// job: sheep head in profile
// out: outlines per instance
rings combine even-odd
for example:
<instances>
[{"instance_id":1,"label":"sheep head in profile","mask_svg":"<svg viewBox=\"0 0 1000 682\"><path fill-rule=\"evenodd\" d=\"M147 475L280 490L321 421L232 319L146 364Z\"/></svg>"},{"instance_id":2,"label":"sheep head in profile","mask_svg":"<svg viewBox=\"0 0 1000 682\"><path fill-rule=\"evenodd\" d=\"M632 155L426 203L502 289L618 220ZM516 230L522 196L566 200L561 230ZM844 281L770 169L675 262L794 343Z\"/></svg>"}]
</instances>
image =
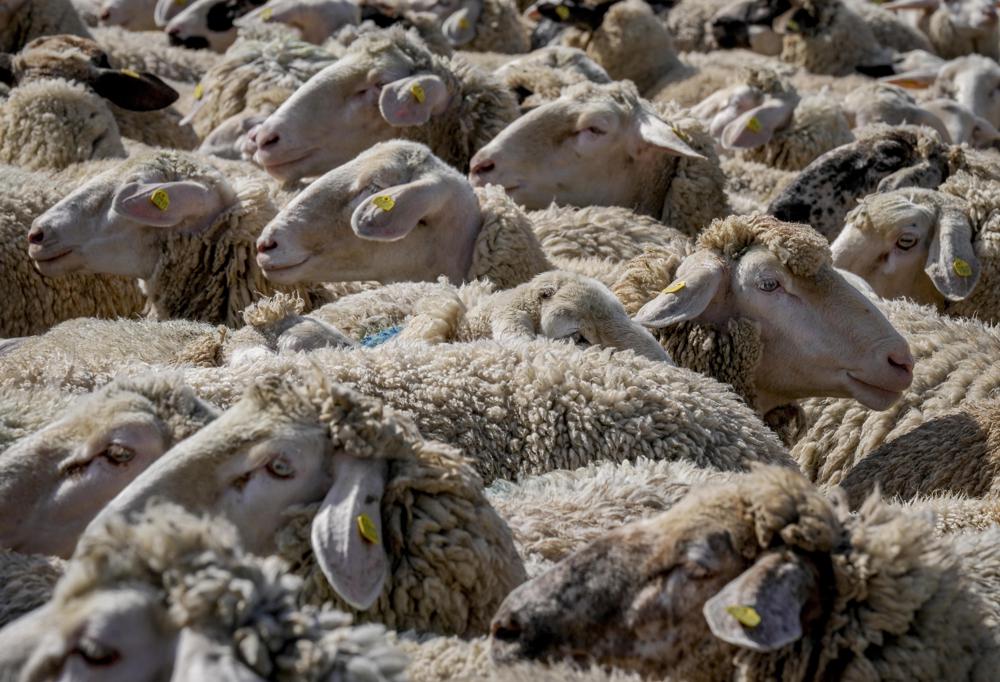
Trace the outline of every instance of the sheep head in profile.
<instances>
[{"instance_id":1,"label":"sheep head in profile","mask_svg":"<svg viewBox=\"0 0 1000 682\"><path fill-rule=\"evenodd\" d=\"M644 286L666 287L639 309L634 319L650 327L667 328L691 322L723 328L744 319L756 328L760 355L751 371L756 407L760 413L811 396L853 397L873 409L887 409L911 383L913 360L906 342L871 301L833 269L828 243L809 226L784 223L764 214L716 220L699 238L695 252L683 260L670 280L655 277L655 254L650 254L651 267L645 275L640 256L630 274L615 285L615 292L628 306L642 304L642 277L649 279ZM667 347L681 366L692 350Z\"/></svg>"},{"instance_id":2,"label":"sheep head in profile","mask_svg":"<svg viewBox=\"0 0 1000 682\"><path fill-rule=\"evenodd\" d=\"M733 481L693 491L667 513L614 530L509 595L492 622L493 656L501 661L571 659L631 669L651 676L703 681L850 678L891 679L898 675L932 680L944 673L973 678L995 653L986 602L961 575L956 558L924 519L893 512L875 497L853 518L841 496L826 498L798 473L787 469L763 468ZM968 653L955 661L955 650Z\"/></svg>"},{"instance_id":3,"label":"sheep head in profile","mask_svg":"<svg viewBox=\"0 0 1000 682\"><path fill-rule=\"evenodd\" d=\"M482 633L500 600L526 577L509 530L486 501L481 480L460 453L447 445L423 440L410 419L344 387L328 384L320 375L307 372L296 377L265 376L215 422L149 469L107 507L103 515L141 511L152 497L180 504L191 511L219 514L233 523L250 552L281 552L307 580L307 601L332 602L367 619L377 619L399 629L414 627L455 634Z\"/></svg>"}]
</instances>

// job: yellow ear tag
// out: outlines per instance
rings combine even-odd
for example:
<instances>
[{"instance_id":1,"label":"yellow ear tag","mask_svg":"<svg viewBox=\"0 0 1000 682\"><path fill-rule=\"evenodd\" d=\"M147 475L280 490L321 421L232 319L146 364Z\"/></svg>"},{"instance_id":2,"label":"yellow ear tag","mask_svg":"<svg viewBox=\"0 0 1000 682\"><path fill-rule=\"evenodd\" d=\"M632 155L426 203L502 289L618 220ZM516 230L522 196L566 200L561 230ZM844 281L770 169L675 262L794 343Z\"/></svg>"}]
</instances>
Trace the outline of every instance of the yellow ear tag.
<instances>
[{"instance_id":1,"label":"yellow ear tag","mask_svg":"<svg viewBox=\"0 0 1000 682\"><path fill-rule=\"evenodd\" d=\"M410 91L414 99L419 103L423 103L425 100L425 94L424 90L421 85L417 84L411 85Z\"/></svg>"},{"instance_id":2,"label":"yellow ear tag","mask_svg":"<svg viewBox=\"0 0 1000 682\"><path fill-rule=\"evenodd\" d=\"M377 530L375 525L371 518L366 514L360 514L357 518L357 525L359 533L363 539L371 544L377 544L379 541Z\"/></svg>"},{"instance_id":3,"label":"yellow ear tag","mask_svg":"<svg viewBox=\"0 0 1000 682\"><path fill-rule=\"evenodd\" d=\"M746 128L752 132L756 133L760 132L763 126L757 117L753 116L747 121Z\"/></svg>"},{"instance_id":4,"label":"yellow ear tag","mask_svg":"<svg viewBox=\"0 0 1000 682\"><path fill-rule=\"evenodd\" d=\"M735 605L737 606L728 606L725 610L739 622L744 626L750 628L756 628L761 622L761 617L755 609L749 606Z\"/></svg>"},{"instance_id":5,"label":"yellow ear tag","mask_svg":"<svg viewBox=\"0 0 1000 682\"><path fill-rule=\"evenodd\" d=\"M196 100L201 100L204 95L204 86L199 82L195 87L194 92L194 96Z\"/></svg>"},{"instance_id":6,"label":"yellow ear tag","mask_svg":"<svg viewBox=\"0 0 1000 682\"><path fill-rule=\"evenodd\" d=\"M458 24L461 29L466 30L470 27L470 25L468 19L464 17L462 17L461 19L460 17Z\"/></svg>"},{"instance_id":7,"label":"yellow ear tag","mask_svg":"<svg viewBox=\"0 0 1000 682\"><path fill-rule=\"evenodd\" d=\"M261 12L260 16L263 22L267 22L271 20L273 12L273 8L264 8Z\"/></svg>"},{"instance_id":8,"label":"yellow ear tag","mask_svg":"<svg viewBox=\"0 0 1000 682\"><path fill-rule=\"evenodd\" d=\"M395 200L390 196L384 195L375 197L373 200L374 205L386 212L391 211L395 205Z\"/></svg>"},{"instance_id":9,"label":"yellow ear tag","mask_svg":"<svg viewBox=\"0 0 1000 682\"><path fill-rule=\"evenodd\" d=\"M122 74L133 78L140 79L141 77L139 73L133 70L129 69L121 69L120 72Z\"/></svg>"},{"instance_id":10,"label":"yellow ear tag","mask_svg":"<svg viewBox=\"0 0 1000 682\"><path fill-rule=\"evenodd\" d=\"M560 5L556 7L555 11L557 15L561 21L565 21L569 19L570 15L570 11L566 6Z\"/></svg>"},{"instance_id":11,"label":"yellow ear tag","mask_svg":"<svg viewBox=\"0 0 1000 682\"><path fill-rule=\"evenodd\" d=\"M165 211L169 208L170 202L169 196L166 190L160 188L153 192L150 197L150 202L154 205L161 211Z\"/></svg>"},{"instance_id":12,"label":"yellow ear tag","mask_svg":"<svg viewBox=\"0 0 1000 682\"><path fill-rule=\"evenodd\" d=\"M673 294L680 291L686 287L686 281L682 280L677 280L665 288L661 293L668 294Z\"/></svg>"},{"instance_id":13,"label":"yellow ear tag","mask_svg":"<svg viewBox=\"0 0 1000 682\"><path fill-rule=\"evenodd\" d=\"M786 24L789 31L795 32L799 32L799 26L796 21L790 19Z\"/></svg>"},{"instance_id":14,"label":"yellow ear tag","mask_svg":"<svg viewBox=\"0 0 1000 682\"><path fill-rule=\"evenodd\" d=\"M964 278L972 275L972 269L969 263L962 259L956 258L953 263L954 270L957 275Z\"/></svg>"}]
</instances>

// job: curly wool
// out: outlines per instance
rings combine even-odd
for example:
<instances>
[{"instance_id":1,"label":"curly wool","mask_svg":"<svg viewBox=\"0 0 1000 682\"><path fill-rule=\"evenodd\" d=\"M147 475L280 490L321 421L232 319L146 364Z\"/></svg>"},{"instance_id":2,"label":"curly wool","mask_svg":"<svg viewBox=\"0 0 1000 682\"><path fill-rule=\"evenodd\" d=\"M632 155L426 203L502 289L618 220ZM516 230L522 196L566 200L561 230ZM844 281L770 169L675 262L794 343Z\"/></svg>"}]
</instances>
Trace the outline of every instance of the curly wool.
<instances>
[{"instance_id":1,"label":"curly wool","mask_svg":"<svg viewBox=\"0 0 1000 682\"><path fill-rule=\"evenodd\" d=\"M334 611L297 606L296 597L302 582L287 573L287 567L277 558L260 559L241 552L235 529L223 520L196 518L177 506L152 506L135 519L111 518L101 527L87 532L66 570L65 578L57 584L52 604L58 609L93 591L125 584L146 584L154 590L164 611L163 616L174 628L190 627L229 639L237 660L262 678L290 682L294 680L320 681L344 673L361 663L377 680L402 680L403 658L387 645L384 630L375 626L352 627L350 617Z\"/></svg>"},{"instance_id":2,"label":"curly wool","mask_svg":"<svg viewBox=\"0 0 1000 682\"><path fill-rule=\"evenodd\" d=\"M0 184L5 189L0 201L0 289L4 293L0 326L0 338L39 334L61 321L79 317L96 317L107 318L135 316L143 311L143 296L134 282L120 276L76 274L58 278L44 278L34 267L24 247L32 221L73 187L73 181L67 181L61 176L51 176L24 171L14 167L0 168ZM82 174L94 172L88 164L73 170Z\"/></svg>"},{"instance_id":3,"label":"curly wool","mask_svg":"<svg viewBox=\"0 0 1000 682\"><path fill-rule=\"evenodd\" d=\"M29 42L35 38L48 35L67 34L85 37L90 37L89 31L80 18L71 0L30 0L22 3L20 8L0 30L0 51L10 54L18 52Z\"/></svg>"},{"instance_id":4,"label":"curly wool","mask_svg":"<svg viewBox=\"0 0 1000 682\"><path fill-rule=\"evenodd\" d=\"M442 443L424 440L411 419L378 401L332 383L328 383L315 368L285 376L273 374L252 383L244 397L260 410L295 422L327 424L333 451L350 453L352 457L389 459L389 473L381 503L386 549L394 556L391 575L376 603L364 612L355 611L337 595L316 563L310 538L313 518L319 505L314 503L287 510L277 538L278 552L305 581L299 600L308 604L333 604L352 613L360 620L374 620L395 628L468 635L486 633L491 617L504 597L526 577L508 528L484 500L482 480L457 449Z\"/></svg>"},{"instance_id":5,"label":"curly wool","mask_svg":"<svg viewBox=\"0 0 1000 682\"><path fill-rule=\"evenodd\" d=\"M522 111L536 107L548 101L557 99L565 88L576 83L587 81L598 83L609 83L611 79L603 68L587 56L582 50L560 46L550 46L503 64L502 69L496 72L508 89L516 94L521 102Z\"/></svg>"},{"instance_id":6,"label":"curly wool","mask_svg":"<svg viewBox=\"0 0 1000 682\"><path fill-rule=\"evenodd\" d=\"M996 181L979 177L964 171L959 171L951 176L938 188L941 193L960 198L964 210L973 228L973 245L981 267L980 280L971 294L963 300L954 302L948 301L945 305L945 312L950 315L976 318L992 322L1000 321L1000 195Z\"/></svg>"},{"instance_id":7,"label":"curly wool","mask_svg":"<svg viewBox=\"0 0 1000 682\"><path fill-rule=\"evenodd\" d=\"M771 166L746 160L736 157L729 157L720 159L720 166L726 178L726 195L736 214L762 213L767 211L767 206L797 177L797 173L778 169Z\"/></svg>"},{"instance_id":8,"label":"curly wool","mask_svg":"<svg viewBox=\"0 0 1000 682\"><path fill-rule=\"evenodd\" d=\"M200 84L202 95L191 118L192 126L199 137L203 139L217 127L232 116L245 111L262 111L275 109L299 87L315 74L335 61L334 56L326 50L298 40L288 39L267 42L239 39L205 75Z\"/></svg>"},{"instance_id":9,"label":"curly wool","mask_svg":"<svg viewBox=\"0 0 1000 682\"><path fill-rule=\"evenodd\" d=\"M193 50L169 45L167 34L163 31L131 31L115 26L92 28L93 37L107 53L112 62L122 68L149 72L170 80L192 85L198 83L219 59L219 55L209 50Z\"/></svg>"},{"instance_id":10,"label":"curly wool","mask_svg":"<svg viewBox=\"0 0 1000 682\"><path fill-rule=\"evenodd\" d=\"M462 50L477 52L491 52L509 54L526 53L530 51L530 29L521 15L515 0L482 0L481 14L476 24L475 37L468 43L461 46Z\"/></svg>"},{"instance_id":11,"label":"curly wool","mask_svg":"<svg viewBox=\"0 0 1000 682\"><path fill-rule=\"evenodd\" d=\"M816 483L837 484L856 465L882 444L911 431L930 420L968 404L992 398L1000 385L1000 370L996 363L1000 348L1000 329L974 320L941 316L931 308L904 301L882 301L877 304L890 322L906 339L915 361L913 383L893 406L882 412L871 410L850 399L810 399L802 402L807 422L807 430L791 450L805 474Z\"/></svg>"},{"instance_id":12,"label":"curly wool","mask_svg":"<svg viewBox=\"0 0 1000 682\"><path fill-rule=\"evenodd\" d=\"M981 54L994 60L1000 59L1000 35L995 27L991 32L969 32L959 31L950 18L947 8L941 6L930 17L927 27L927 35L933 45L933 50L928 50L948 60L971 54Z\"/></svg>"},{"instance_id":13,"label":"curly wool","mask_svg":"<svg viewBox=\"0 0 1000 682\"><path fill-rule=\"evenodd\" d=\"M34 386L30 389L5 389L0 396L0 453L18 440L40 429L62 412L73 399L73 394L57 389L53 389L42 386Z\"/></svg>"},{"instance_id":14,"label":"curly wool","mask_svg":"<svg viewBox=\"0 0 1000 682\"><path fill-rule=\"evenodd\" d=\"M0 108L0 161L29 170L60 170L77 163L104 158L125 158L126 154L122 141L120 129L108 105L104 100L81 85L64 80L45 79L36 81L14 88ZM95 146L93 140L103 140Z\"/></svg>"},{"instance_id":15,"label":"curly wool","mask_svg":"<svg viewBox=\"0 0 1000 682\"><path fill-rule=\"evenodd\" d=\"M3 548L0 552L0 628L46 603L51 597L56 584L65 571L65 562L58 558L39 555L28 555Z\"/></svg>"},{"instance_id":16,"label":"curly wool","mask_svg":"<svg viewBox=\"0 0 1000 682\"><path fill-rule=\"evenodd\" d=\"M476 191L482 214L482 225L473 247L472 262L465 280L488 279L501 289L509 288L528 281L537 274L553 268L544 253L529 218L499 186L489 185Z\"/></svg>"}]
</instances>

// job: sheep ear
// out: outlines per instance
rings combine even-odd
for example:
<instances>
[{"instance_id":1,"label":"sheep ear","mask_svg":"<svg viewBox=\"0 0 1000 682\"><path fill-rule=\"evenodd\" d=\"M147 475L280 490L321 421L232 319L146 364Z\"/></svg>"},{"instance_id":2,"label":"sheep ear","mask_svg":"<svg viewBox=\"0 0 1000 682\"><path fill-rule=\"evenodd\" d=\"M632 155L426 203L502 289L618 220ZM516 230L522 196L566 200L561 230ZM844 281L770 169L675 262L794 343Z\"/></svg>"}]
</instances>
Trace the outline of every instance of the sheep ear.
<instances>
[{"instance_id":1,"label":"sheep ear","mask_svg":"<svg viewBox=\"0 0 1000 682\"><path fill-rule=\"evenodd\" d=\"M691 114L703 122L707 125L716 115L726 108L733 93L731 88L727 88L716 92L704 99L691 109Z\"/></svg>"},{"instance_id":2,"label":"sheep ear","mask_svg":"<svg viewBox=\"0 0 1000 682\"><path fill-rule=\"evenodd\" d=\"M631 151L633 157L639 156L642 151L651 147L679 156L690 158L704 159L705 157L690 147L687 143L678 133L675 128L658 117L647 112L641 112L638 117L635 136Z\"/></svg>"},{"instance_id":3,"label":"sheep ear","mask_svg":"<svg viewBox=\"0 0 1000 682\"><path fill-rule=\"evenodd\" d=\"M174 103L179 97L179 93L154 74L123 70L101 69L90 83L95 92L118 106L131 111L152 111L162 109Z\"/></svg>"},{"instance_id":4,"label":"sheep ear","mask_svg":"<svg viewBox=\"0 0 1000 682\"><path fill-rule=\"evenodd\" d=\"M901 87L909 89L925 89L931 86L936 79L940 67L927 67L881 78L880 80Z\"/></svg>"},{"instance_id":5,"label":"sheep ear","mask_svg":"<svg viewBox=\"0 0 1000 682\"><path fill-rule=\"evenodd\" d=\"M940 3L939 0L894 0L882 5L883 9L894 11L918 9L931 11L937 9Z\"/></svg>"},{"instance_id":6,"label":"sheep ear","mask_svg":"<svg viewBox=\"0 0 1000 682\"><path fill-rule=\"evenodd\" d=\"M645 304L634 317L635 321L647 327L665 327L698 318L705 312L721 286L725 271L722 263L714 253L707 251L698 251L685 259L678 268L674 281L669 285L654 299Z\"/></svg>"},{"instance_id":7,"label":"sheep ear","mask_svg":"<svg viewBox=\"0 0 1000 682\"><path fill-rule=\"evenodd\" d=\"M800 557L790 552L768 552L704 604L703 614L713 634L725 642L758 652L774 651L800 639L803 633L802 610L817 587L813 573Z\"/></svg>"},{"instance_id":8,"label":"sheep ear","mask_svg":"<svg viewBox=\"0 0 1000 682\"><path fill-rule=\"evenodd\" d=\"M980 262L974 251L972 226L965 215L957 209L942 209L935 234L930 245L925 270L940 293L949 301L959 301L969 297L978 282L981 272Z\"/></svg>"},{"instance_id":9,"label":"sheep ear","mask_svg":"<svg viewBox=\"0 0 1000 682\"><path fill-rule=\"evenodd\" d=\"M745 112L725 127L721 139L723 145L730 149L759 147L770 142L775 132L779 129L787 125L791 118L795 107L794 103L776 98L767 98L761 105Z\"/></svg>"},{"instance_id":10,"label":"sheep ear","mask_svg":"<svg viewBox=\"0 0 1000 682\"><path fill-rule=\"evenodd\" d=\"M466 4L447 18L442 25L442 33L452 47L458 47L468 44L476 37L476 27L481 11L481 3L474 1Z\"/></svg>"},{"instance_id":11,"label":"sheep ear","mask_svg":"<svg viewBox=\"0 0 1000 682\"><path fill-rule=\"evenodd\" d=\"M376 241L395 241L405 238L417 225L426 216L437 211L449 195L447 189L436 183L419 181L389 188L367 198L356 208L351 217L352 230L361 238Z\"/></svg>"},{"instance_id":12,"label":"sheep ear","mask_svg":"<svg viewBox=\"0 0 1000 682\"><path fill-rule=\"evenodd\" d=\"M194 0L158 0L154 10L154 22L158 27L163 28L169 23L171 19L185 9L188 4Z\"/></svg>"},{"instance_id":13,"label":"sheep ear","mask_svg":"<svg viewBox=\"0 0 1000 682\"><path fill-rule=\"evenodd\" d=\"M384 119L393 127L405 127L423 125L435 114L441 113L447 106L448 92L446 85L438 76L425 74L395 81L384 86L379 97L379 109Z\"/></svg>"},{"instance_id":14,"label":"sheep ear","mask_svg":"<svg viewBox=\"0 0 1000 682\"><path fill-rule=\"evenodd\" d=\"M226 199L220 188L195 181L179 181L163 183L130 183L119 189L112 201L112 210L117 214L144 225L159 227L174 227L191 218L213 219L227 207Z\"/></svg>"},{"instance_id":15,"label":"sheep ear","mask_svg":"<svg viewBox=\"0 0 1000 682\"><path fill-rule=\"evenodd\" d=\"M311 527L311 543L318 564L327 580L340 597L354 608L363 611L371 607L381 594L388 572L388 557L383 543L381 504L388 474L388 463L385 459L355 457L342 453L334 455L334 483L317 512Z\"/></svg>"}]
</instances>

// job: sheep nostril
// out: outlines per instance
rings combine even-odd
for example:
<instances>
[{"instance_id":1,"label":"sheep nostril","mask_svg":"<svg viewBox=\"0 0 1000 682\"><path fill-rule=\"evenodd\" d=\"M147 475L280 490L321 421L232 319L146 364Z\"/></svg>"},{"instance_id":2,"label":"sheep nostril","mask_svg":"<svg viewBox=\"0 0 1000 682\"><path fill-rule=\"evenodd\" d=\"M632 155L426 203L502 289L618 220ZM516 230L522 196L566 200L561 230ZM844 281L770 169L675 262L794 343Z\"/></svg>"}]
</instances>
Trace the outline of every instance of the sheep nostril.
<instances>
[{"instance_id":1,"label":"sheep nostril","mask_svg":"<svg viewBox=\"0 0 1000 682\"><path fill-rule=\"evenodd\" d=\"M44 240L44 232L41 228L37 227L32 227L27 236L29 244L41 244Z\"/></svg>"},{"instance_id":2,"label":"sheep nostril","mask_svg":"<svg viewBox=\"0 0 1000 682\"><path fill-rule=\"evenodd\" d=\"M170 36L175 38L179 37L181 31L177 26L172 28L168 28L166 32Z\"/></svg>"},{"instance_id":3,"label":"sheep nostril","mask_svg":"<svg viewBox=\"0 0 1000 682\"><path fill-rule=\"evenodd\" d=\"M277 247L277 243L272 239L260 239L257 243L257 249L258 253L264 253L272 250Z\"/></svg>"},{"instance_id":4,"label":"sheep nostril","mask_svg":"<svg viewBox=\"0 0 1000 682\"><path fill-rule=\"evenodd\" d=\"M472 175L483 175L492 172L495 168L495 162L488 159L487 160L481 161L475 164L472 169Z\"/></svg>"},{"instance_id":5,"label":"sheep nostril","mask_svg":"<svg viewBox=\"0 0 1000 682\"><path fill-rule=\"evenodd\" d=\"M491 627L491 633L493 638L504 642L515 642L519 641L524 630L514 614L509 614L494 620Z\"/></svg>"},{"instance_id":6,"label":"sheep nostril","mask_svg":"<svg viewBox=\"0 0 1000 682\"><path fill-rule=\"evenodd\" d=\"M912 374L914 365L914 361L910 353L901 353L895 352L889 354L888 361L891 366L895 368L903 371L908 374Z\"/></svg>"}]
</instances>

